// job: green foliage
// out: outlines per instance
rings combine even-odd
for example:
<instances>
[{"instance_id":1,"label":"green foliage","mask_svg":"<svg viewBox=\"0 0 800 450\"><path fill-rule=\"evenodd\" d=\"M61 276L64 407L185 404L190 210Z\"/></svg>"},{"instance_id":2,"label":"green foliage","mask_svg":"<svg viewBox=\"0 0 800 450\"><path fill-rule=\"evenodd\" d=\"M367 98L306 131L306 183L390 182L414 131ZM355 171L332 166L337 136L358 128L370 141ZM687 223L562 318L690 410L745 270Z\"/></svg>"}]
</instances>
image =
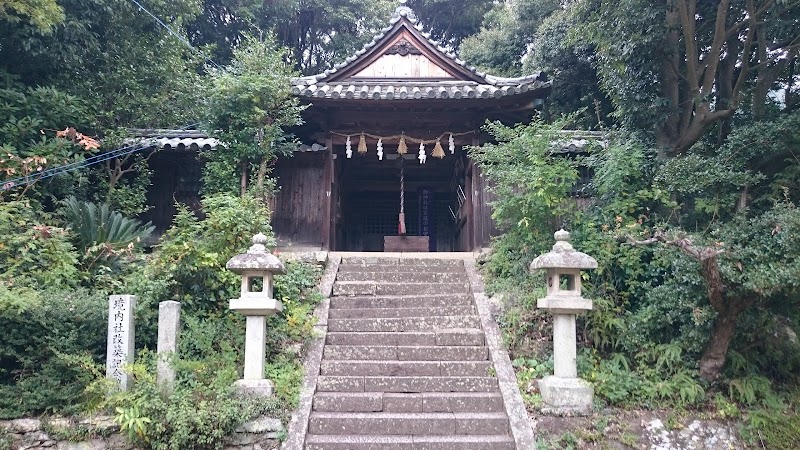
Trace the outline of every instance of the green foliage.
<instances>
[{"instance_id":1,"label":"green foliage","mask_svg":"<svg viewBox=\"0 0 800 450\"><path fill-rule=\"evenodd\" d=\"M577 180L576 164L558 152L552 143L559 140L559 132L570 120L564 119L552 125L537 120L530 124L507 127L498 123L487 124L486 129L498 141L469 149L470 155L480 167L498 199L493 205L492 217L504 232L495 242L496 253L486 264L491 273L522 275L535 255L550 247L552 240L552 230L575 210L575 204L566 197Z\"/></svg>"},{"instance_id":2,"label":"green foliage","mask_svg":"<svg viewBox=\"0 0 800 450\"><path fill-rule=\"evenodd\" d=\"M512 76L521 76L522 58L527 52L527 46L532 42L532 35L545 17L558 9L558 2L550 1L538 2L522 1L515 4L502 3L495 5L493 10L484 17L480 31L464 39L459 49L461 57L470 63L497 75Z\"/></svg>"},{"instance_id":3,"label":"green foliage","mask_svg":"<svg viewBox=\"0 0 800 450\"><path fill-rule=\"evenodd\" d=\"M232 382L240 378L244 349L244 317L224 308L206 317L210 310L188 308L182 312L183 327L178 354L172 360L177 376L174 392L165 397L153 379L155 354L140 351L140 361L130 369L135 379L132 393L121 393L104 403L117 409L116 418L133 443L152 449L193 448L221 448L225 437L243 421L261 414L268 414L286 421L291 411L297 405L304 371L297 354L313 335L313 318L311 311L321 297L314 289L320 274L319 269L300 263L287 263L287 275L276 277L275 296L284 303L284 311L269 318L266 350L268 363L265 374L275 384L275 395L266 401L237 397L230 388Z\"/></svg>"},{"instance_id":4,"label":"green foliage","mask_svg":"<svg viewBox=\"0 0 800 450\"><path fill-rule=\"evenodd\" d=\"M435 39L453 47L457 48L463 39L479 32L486 16L495 5L495 2L488 0L410 0L407 5L412 8L422 23Z\"/></svg>"},{"instance_id":5,"label":"green foliage","mask_svg":"<svg viewBox=\"0 0 800 450\"><path fill-rule=\"evenodd\" d=\"M541 406L541 396L532 392L532 386L536 381L552 373L553 369L553 360L540 361L534 358L526 358L520 357L512 360L512 365L515 369L518 386L526 404L535 407Z\"/></svg>"},{"instance_id":6,"label":"green foliage","mask_svg":"<svg viewBox=\"0 0 800 450\"><path fill-rule=\"evenodd\" d=\"M300 112L304 109L290 92L290 78L295 75L287 61L285 50L278 48L274 36L268 35L263 42L248 36L234 52L234 61L226 70L212 72L211 83L206 95L206 130L224 143L225 151L206 152L207 161L204 177L206 192L240 192L240 178L247 179L251 170L258 175L253 177L254 187L264 195L268 163L277 155L291 153L291 142L285 130L301 123Z\"/></svg>"},{"instance_id":7,"label":"green foliage","mask_svg":"<svg viewBox=\"0 0 800 450\"><path fill-rule=\"evenodd\" d=\"M222 0L204 1L202 14L188 26L190 36L194 45L211 44L214 48L214 59L217 63L226 64L232 59L234 49L242 40L243 34L273 31L279 43L289 49L293 66L306 75L317 74L344 60L369 41L376 32L384 27L397 2L386 0L285 0L270 2L251 0L232 3Z\"/></svg>"},{"instance_id":8,"label":"green foliage","mask_svg":"<svg viewBox=\"0 0 800 450\"><path fill-rule=\"evenodd\" d=\"M576 125L581 128L602 128L616 123L612 116L613 108L610 99L600 87L597 68L593 64L596 57L593 47L574 42L569 37L572 29L581 26L580 17L574 12L575 7L568 6L556 10L541 19L541 23L533 27L526 27L525 32L532 34L527 47L529 52L523 64L523 73L531 73L542 70L553 82L552 93L547 97L546 112L553 117L565 114L577 114ZM533 1L528 3L549 5L552 3Z\"/></svg>"},{"instance_id":9,"label":"green foliage","mask_svg":"<svg viewBox=\"0 0 800 450\"><path fill-rule=\"evenodd\" d=\"M131 272L136 268L136 264L140 258L136 251L140 248L140 241L151 234L154 228L150 223L145 224L138 220L126 217L116 211L112 211L107 203L99 205L94 203L78 201L75 197L70 197L62 202L62 213L68 225L72 239L81 253L81 267L83 271L84 284L91 285L101 290L120 288L120 278L122 274Z\"/></svg>"},{"instance_id":10,"label":"green foliage","mask_svg":"<svg viewBox=\"0 0 800 450\"><path fill-rule=\"evenodd\" d=\"M64 12L62 7L54 0L0 0L0 19L10 22L19 22L23 17L37 27L40 32L45 33L49 32L52 28L64 19Z\"/></svg>"},{"instance_id":11,"label":"green foliage","mask_svg":"<svg viewBox=\"0 0 800 450\"><path fill-rule=\"evenodd\" d=\"M155 381L155 354L145 352L131 369L134 379L133 390L127 393L118 393L107 401L112 405L117 405L115 421L128 436L132 443L146 448L162 450L177 448L221 448L225 437L243 420L250 418L265 407L258 402L236 397L229 386L237 378L232 370L204 371L195 371L201 360L187 361L174 361L179 377L172 394L165 396Z\"/></svg>"},{"instance_id":12,"label":"green foliage","mask_svg":"<svg viewBox=\"0 0 800 450\"><path fill-rule=\"evenodd\" d=\"M0 170L5 180L11 180L26 177L25 181L17 181L16 186L38 181L37 176L46 169L68 163L79 162L83 160L87 151L68 139L56 137L57 131L72 127L84 127L89 121L88 105L84 100L53 87L26 87L0 68L0 111ZM48 186L58 187L58 180L50 179L45 182ZM14 187L15 181L0 181L6 187ZM70 179L71 175L60 175L58 179ZM42 193L38 187L33 191L41 197Z\"/></svg>"},{"instance_id":13,"label":"green foliage","mask_svg":"<svg viewBox=\"0 0 800 450\"><path fill-rule=\"evenodd\" d=\"M789 410L777 411L773 409L756 409L747 414L745 425L742 430L742 434L750 443L771 449L782 450L796 449L800 441L800 414L795 410Z\"/></svg>"},{"instance_id":14,"label":"green foliage","mask_svg":"<svg viewBox=\"0 0 800 450\"><path fill-rule=\"evenodd\" d=\"M784 2L774 2L748 12L748 2L734 1L719 9L716 3L699 1L656 3L642 0L611 2L595 0L580 0L572 3L579 21L571 30L573 41L589 46L593 49L593 62L598 72L601 87L613 101L615 116L630 129L645 133L662 148L662 156L678 156L702 140L722 142L730 130L729 118L740 113L739 105L747 105L742 114L759 120L765 117L765 105L772 102L768 95L779 79L787 79L790 86L796 82L794 70L787 70L795 55L783 60L775 56L798 37L796 24L798 13L794 5ZM742 35L759 35L758 40L775 52L760 51L752 52L745 39L726 41L734 30ZM737 29L729 25L744 15L758 15L752 20L741 23ZM729 68L747 66L746 70L739 72ZM715 133L706 133L716 126Z\"/></svg>"},{"instance_id":15,"label":"green foliage","mask_svg":"<svg viewBox=\"0 0 800 450\"><path fill-rule=\"evenodd\" d=\"M30 201L16 201L0 202L0 286L7 287L20 286L35 286L40 289L55 287L76 287L79 281L78 254L70 242L69 236L64 229L54 225L50 217L38 211Z\"/></svg>"},{"instance_id":16,"label":"green foliage","mask_svg":"<svg viewBox=\"0 0 800 450\"><path fill-rule=\"evenodd\" d=\"M271 237L270 214L262 202L248 195L242 197L226 194L207 196L202 202L205 219L199 220L187 207L179 206L173 225L166 233L164 239L151 263L145 269L145 277L164 280L166 285L154 286L162 296L155 302L169 299L182 302L184 308L190 311L218 312L226 310L227 301L238 292L239 280L238 275L224 268L226 263L233 255L246 251L251 244L252 236L261 232ZM142 295L149 296L145 289Z\"/></svg>"},{"instance_id":17,"label":"green foliage","mask_svg":"<svg viewBox=\"0 0 800 450\"><path fill-rule=\"evenodd\" d=\"M118 424L122 432L127 434L130 441L143 440L147 434L148 426L153 421L148 417L142 417L140 405L143 401L134 401L128 408L116 407L117 414L113 421Z\"/></svg>"},{"instance_id":18,"label":"green foliage","mask_svg":"<svg viewBox=\"0 0 800 450\"><path fill-rule=\"evenodd\" d=\"M5 428L0 429L0 450L11 450L13 442L10 435Z\"/></svg>"},{"instance_id":19,"label":"green foliage","mask_svg":"<svg viewBox=\"0 0 800 450\"><path fill-rule=\"evenodd\" d=\"M49 413L76 413L80 407L80 400L84 398L84 390L92 381L96 374L86 368L86 361L101 361L105 354L107 301L105 297L80 290L70 291L11 289L0 286L0 329L4 330L0 338L0 418L12 418Z\"/></svg>"},{"instance_id":20,"label":"green foliage","mask_svg":"<svg viewBox=\"0 0 800 450\"><path fill-rule=\"evenodd\" d=\"M470 155L480 166L485 176L494 183L493 190L500 199L493 206L493 217L501 227L511 232L514 227L533 232L556 218L572 211L566 197L577 179L575 163L557 153L552 143L558 141L558 132L567 124L567 120L562 120L552 126L536 120L529 125L520 125L512 128L496 123L490 123L485 127L499 143L470 148Z\"/></svg>"},{"instance_id":21,"label":"green foliage","mask_svg":"<svg viewBox=\"0 0 800 450\"><path fill-rule=\"evenodd\" d=\"M111 254L124 248L130 248L151 234L155 227L149 223L145 224L138 220L125 217L121 213L111 210L108 204L104 203L100 205L90 202L80 202L74 197L69 197L63 203L64 207L64 215L71 229L77 235L79 247L85 251L97 246L105 246L107 253Z\"/></svg>"}]
</instances>

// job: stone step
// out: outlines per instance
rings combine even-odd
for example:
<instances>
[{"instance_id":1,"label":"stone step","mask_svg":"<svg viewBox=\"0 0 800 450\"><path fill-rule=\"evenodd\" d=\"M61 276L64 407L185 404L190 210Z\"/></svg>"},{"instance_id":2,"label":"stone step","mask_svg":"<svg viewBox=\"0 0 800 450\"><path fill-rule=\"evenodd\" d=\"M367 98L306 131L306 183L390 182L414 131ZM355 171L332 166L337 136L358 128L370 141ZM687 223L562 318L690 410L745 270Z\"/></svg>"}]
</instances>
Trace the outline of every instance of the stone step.
<instances>
[{"instance_id":1,"label":"stone step","mask_svg":"<svg viewBox=\"0 0 800 450\"><path fill-rule=\"evenodd\" d=\"M341 434L348 435L501 435L509 433L508 418L504 412L498 413L405 413L383 412L360 413L324 412L312 412L309 421L308 432L312 434L325 435Z\"/></svg>"},{"instance_id":2,"label":"stone step","mask_svg":"<svg viewBox=\"0 0 800 450\"><path fill-rule=\"evenodd\" d=\"M329 318L338 319L377 318L406 317L448 316L469 315L475 315L477 310L472 306L451 306L447 307L420 307L398 308L339 308L329 310Z\"/></svg>"},{"instance_id":3,"label":"stone step","mask_svg":"<svg viewBox=\"0 0 800 450\"><path fill-rule=\"evenodd\" d=\"M504 412L503 400L500 393L465 392L447 393L393 393L371 392L342 393L334 392L317 392L313 400L313 410L325 412L472 412Z\"/></svg>"},{"instance_id":4,"label":"stone step","mask_svg":"<svg viewBox=\"0 0 800 450\"><path fill-rule=\"evenodd\" d=\"M452 377L416 376L412 377L394 376L319 376L317 383L317 392L393 392L400 393L433 392L497 392L499 388L497 379L493 377L466 377L462 376Z\"/></svg>"},{"instance_id":5,"label":"stone step","mask_svg":"<svg viewBox=\"0 0 800 450\"><path fill-rule=\"evenodd\" d=\"M341 282L337 281L334 285L333 290L333 296L389 295L463 294L468 293L470 289L469 282L409 283L396 283L368 281L351 281Z\"/></svg>"},{"instance_id":6,"label":"stone step","mask_svg":"<svg viewBox=\"0 0 800 450\"><path fill-rule=\"evenodd\" d=\"M331 310L336 309L386 308L423 307L469 306L473 305L472 295L465 293L461 294L439 295L418 295L374 296L359 296L337 297L331 298Z\"/></svg>"},{"instance_id":7,"label":"stone step","mask_svg":"<svg viewBox=\"0 0 800 450\"><path fill-rule=\"evenodd\" d=\"M428 346L440 345L453 346L482 346L485 342L484 333L479 329L467 329L445 329L428 332L328 332L326 338L326 345L388 345L411 346L415 345Z\"/></svg>"},{"instance_id":8,"label":"stone step","mask_svg":"<svg viewBox=\"0 0 800 450\"><path fill-rule=\"evenodd\" d=\"M310 450L515 450L515 444L511 436L495 435L443 436L420 436L402 435L380 436L346 435L307 435L305 449Z\"/></svg>"},{"instance_id":9,"label":"stone step","mask_svg":"<svg viewBox=\"0 0 800 450\"><path fill-rule=\"evenodd\" d=\"M395 282L428 283L451 282L463 282L468 281L466 274L463 270L459 272L445 272L441 273L433 272L396 272L390 269L380 272L341 272L337 274L336 281L340 282L353 281Z\"/></svg>"},{"instance_id":10,"label":"stone step","mask_svg":"<svg viewBox=\"0 0 800 450\"><path fill-rule=\"evenodd\" d=\"M372 257L369 256L365 257L342 257L341 266L364 266L371 265L416 267L437 266L464 267L464 260L460 259L421 258L403 258L378 256Z\"/></svg>"},{"instance_id":11,"label":"stone step","mask_svg":"<svg viewBox=\"0 0 800 450\"><path fill-rule=\"evenodd\" d=\"M326 360L321 363L320 375L357 376L489 376L491 371L491 363L487 361L397 361L375 360L346 361L336 360Z\"/></svg>"},{"instance_id":12,"label":"stone step","mask_svg":"<svg viewBox=\"0 0 800 450\"><path fill-rule=\"evenodd\" d=\"M433 331L441 329L464 328L480 329L481 325L478 316L431 316L427 317L389 318L357 319L328 319L328 332L390 332L423 331Z\"/></svg>"},{"instance_id":13,"label":"stone step","mask_svg":"<svg viewBox=\"0 0 800 450\"><path fill-rule=\"evenodd\" d=\"M371 360L420 361L483 361L488 360L488 348L484 346L373 346L369 345L357 346L350 346L338 345L338 346L325 346L323 357L326 360L342 360L346 361L361 360Z\"/></svg>"},{"instance_id":14,"label":"stone step","mask_svg":"<svg viewBox=\"0 0 800 450\"><path fill-rule=\"evenodd\" d=\"M426 273L449 274L462 274L466 272L463 266L441 265L430 265L422 267L402 265L386 265L373 264L369 265L340 265L338 274L349 273L357 273L364 272L369 273L382 272L405 273Z\"/></svg>"}]
</instances>

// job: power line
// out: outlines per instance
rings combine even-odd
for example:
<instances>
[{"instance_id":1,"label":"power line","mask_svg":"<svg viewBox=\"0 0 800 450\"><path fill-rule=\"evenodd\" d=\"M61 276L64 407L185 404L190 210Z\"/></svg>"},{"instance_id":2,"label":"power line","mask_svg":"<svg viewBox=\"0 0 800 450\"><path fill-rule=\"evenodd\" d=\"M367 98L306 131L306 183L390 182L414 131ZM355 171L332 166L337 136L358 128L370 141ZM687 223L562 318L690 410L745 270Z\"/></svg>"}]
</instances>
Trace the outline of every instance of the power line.
<instances>
[{"instance_id":1,"label":"power line","mask_svg":"<svg viewBox=\"0 0 800 450\"><path fill-rule=\"evenodd\" d=\"M132 144L79 161L62 165L31 175L0 181L3 184L0 190L7 191L20 186L29 184L70 172L89 167L110 160L138 152L153 147L157 140L163 138L169 138L167 134L150 137L143 143ZM192 124L179 129L182 131L192 128L198 124Z\"/></svg>"},{"instance_id":2,"label":"power line","mask_svg":"<svg viewBox=\"0 0 800 450\"><path fill-rule=\"evenodd\" d=\"M144 11L171 34L193 51L203 57L207 61L209 62L218 69L223 69L217 63L192 46L190 42L176 32L163 21L155 15L142 5L139 1L135 0L131 0L134 4L138 6L140 10Z\"/></svg>"}]
</instances>

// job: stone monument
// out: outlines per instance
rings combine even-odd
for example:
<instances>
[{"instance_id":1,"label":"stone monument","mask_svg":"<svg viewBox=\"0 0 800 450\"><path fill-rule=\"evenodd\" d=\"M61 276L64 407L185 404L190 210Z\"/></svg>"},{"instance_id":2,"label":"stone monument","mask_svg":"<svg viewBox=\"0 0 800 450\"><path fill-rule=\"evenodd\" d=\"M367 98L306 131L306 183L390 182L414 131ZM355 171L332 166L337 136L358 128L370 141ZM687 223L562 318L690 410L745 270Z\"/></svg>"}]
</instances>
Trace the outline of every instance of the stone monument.
<instances>
[{"instance_id":1,"label":"stone monument","mask_svg":"<svg viewBox=\"0 0 800 450\"><path fill-rule=\"evenodd\" d=\"M165 394L170 394L173 389L176 375L174 367L173 360L178 351L178 342L180 330L180 317L181 303L174 301L164 301L159 304L158 327L157 354L157 382Z\"/></svg>"},{"instance_id":2,"label":"stone monument","mask_svg":"<svg viewBox=\"0 0 800 450\"><path fill-rule=\"evenodd\" d=\"M106 377L115 380L123 391L128 390L129 386L130 376L125 370L124 366L133 363L135 347L134 311L137 297L129 295L111 295L109 299L109 313L108 324Z\"/></svg>"},{"instance_id":3,"label":"stone monument","mask_svg":"<svg viewBox=\"0 0 800 450\"><path fill-rule=\"evenodd\" d=\"M544 405L542 409L543 413L566 414L588 414L591 410L593 402L593 387L587 382L577 377L576 350L576 315L592 309L592 301L581 296L581 269L597 269L597 263L595 259L584 253L576 251L569 242L570 234L563 229L555 233L556 242L551 251L534 259L530 266L531 272L543 269L547 271L547 297L538 300L537 307L553 312L554 375L546 377L538 382Z\"/></svg>"},{"instance_id":4,"label":"stone monument","mask_svg":"<svg viewBox=\"0 0 800 450\"><path fill-rule=\"evenodd\" d=\"M246 315L246 331L244 377L235 383L237 390L245 395L268 396L272 394L273 386L271 381L264 378L266 334L266 323L267 317L283 310L283 305L273 297L273 275L286 273L284 266L278 258L267 251L266 247L267 237L259 233L252 238L253 245L246 253L235 256L228 261L226 268L242 275L240 298L230 300L229 308Z\"/></svg>"}]
</instances>

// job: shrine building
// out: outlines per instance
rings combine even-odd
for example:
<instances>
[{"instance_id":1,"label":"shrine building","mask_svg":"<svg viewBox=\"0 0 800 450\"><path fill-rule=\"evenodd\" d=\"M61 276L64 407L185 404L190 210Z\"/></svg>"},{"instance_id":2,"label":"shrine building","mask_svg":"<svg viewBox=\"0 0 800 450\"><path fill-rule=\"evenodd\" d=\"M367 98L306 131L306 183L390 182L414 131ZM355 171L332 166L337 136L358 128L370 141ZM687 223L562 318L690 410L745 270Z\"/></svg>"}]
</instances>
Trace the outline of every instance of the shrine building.
<instances>
[{"instance_id":1,"label":"shrine building","mask_svg":"<svg viewBox=\"0 0 800 450\"><path fill-rule=\"evenodd\" d=\"M394 13L387 28L345 62L318 75L293 79L291 92L309 106L303 113L305 124L293 132L304 145L291 157L279 159L273 173L279 187L273 210L273 229L281 247L343 251L472 251L489 245L490 237L497 232L491 218L492 195L480 171L467 154L464 146L476 146L491 139L481 129L487 120L509 124L529 122L550 91L551 84L542 73L518 78L504 78L485 74L465 63L424 33L412 9L401 5Z\"/></svg>"}]
</instances>

